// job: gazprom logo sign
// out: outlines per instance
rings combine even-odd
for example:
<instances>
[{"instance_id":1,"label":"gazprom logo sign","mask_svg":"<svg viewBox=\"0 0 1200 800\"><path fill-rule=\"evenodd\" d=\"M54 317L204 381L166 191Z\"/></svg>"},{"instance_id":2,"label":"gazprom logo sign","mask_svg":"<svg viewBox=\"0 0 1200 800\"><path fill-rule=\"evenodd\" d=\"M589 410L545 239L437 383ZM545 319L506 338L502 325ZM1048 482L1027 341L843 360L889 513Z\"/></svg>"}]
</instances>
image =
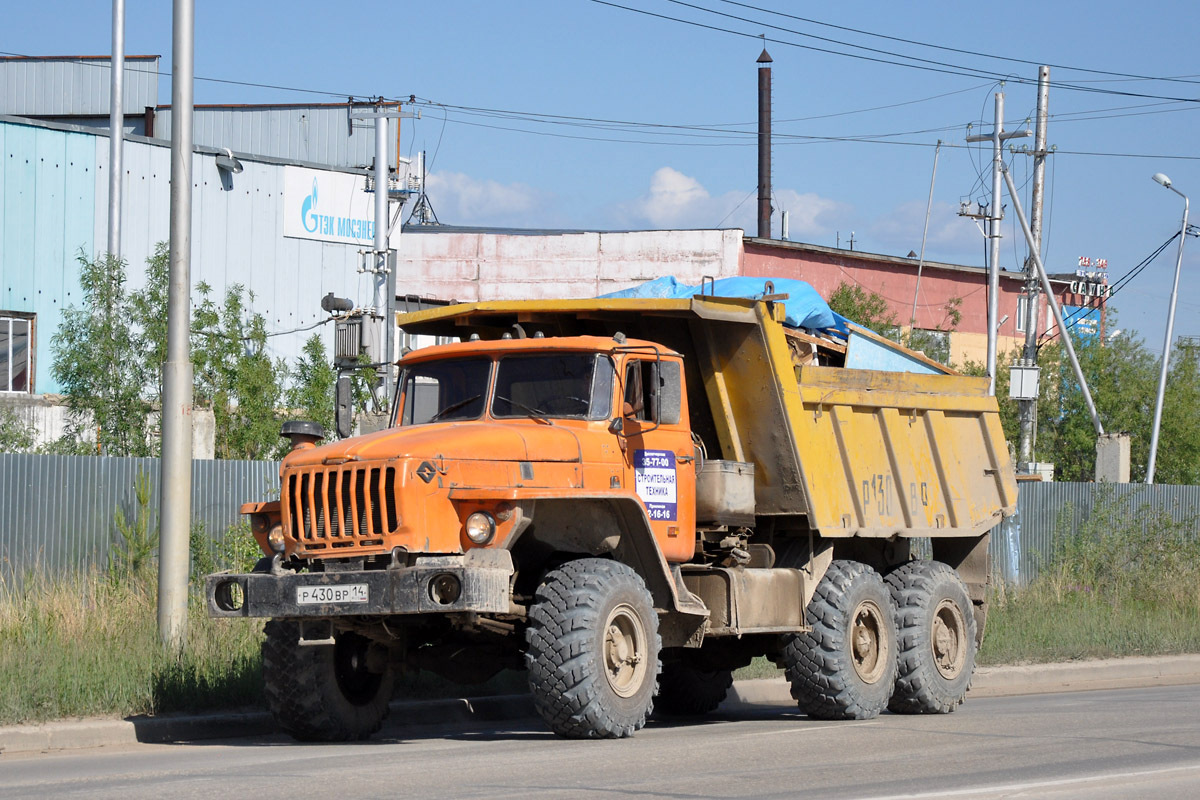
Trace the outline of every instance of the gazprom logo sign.
<instances>
[{"instance_id":1,"label":"gazprom logo sign","mask_svg":"<svg viewBox=\"0 0 1200 800\"><path fill-rule=\"evenodd\" d=\"M348 173L314 170L298 167L286 167L285 171L284 190L284 237L290 237L371 246L374 239L373 194L365 191L366 177Z\"/></svg>"}]
</instances>

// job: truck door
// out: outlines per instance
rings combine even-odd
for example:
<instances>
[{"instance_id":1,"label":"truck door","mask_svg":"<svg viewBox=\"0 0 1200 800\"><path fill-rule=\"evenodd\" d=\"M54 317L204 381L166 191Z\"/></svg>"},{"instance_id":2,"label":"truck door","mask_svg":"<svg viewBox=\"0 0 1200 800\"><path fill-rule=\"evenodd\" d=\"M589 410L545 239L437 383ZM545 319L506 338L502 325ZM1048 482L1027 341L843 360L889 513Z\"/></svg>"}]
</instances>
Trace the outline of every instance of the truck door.
<instances>
[{"instance_id":1,"label":"truck door","mask_svg":"<svg viewBox=\"0 0 1200 800\"><path fill-rule=\"evenodd\" d=\"M677 359L635 356L626 360L622 384L624 425L623 434L628 438L625 452L626 486L633 487L646 510L654 534L667 560L679 562L690 560L695 553L695 470L694 451L683 388L681 362Z\"/></svg>"}]
</instances>

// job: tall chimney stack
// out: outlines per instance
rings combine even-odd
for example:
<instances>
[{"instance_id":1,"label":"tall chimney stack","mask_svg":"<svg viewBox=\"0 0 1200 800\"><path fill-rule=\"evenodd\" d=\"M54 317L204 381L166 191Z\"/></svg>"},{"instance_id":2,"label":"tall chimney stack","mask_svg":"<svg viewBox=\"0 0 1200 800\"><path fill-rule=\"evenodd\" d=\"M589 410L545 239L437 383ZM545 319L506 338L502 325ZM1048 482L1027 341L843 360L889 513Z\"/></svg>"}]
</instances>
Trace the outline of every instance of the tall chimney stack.
<instances>
[{"instance_id":1,"label":"tall chimney stack","mask_svg":"<svg viewBox=\"0 0 1200 800\"><path fill-rule=\"evenodd\" d=\"M771 66L772 60L765 47L756 62L759 64L758 80L758 238L771 239Z\"/></svg>"}]
</instances>

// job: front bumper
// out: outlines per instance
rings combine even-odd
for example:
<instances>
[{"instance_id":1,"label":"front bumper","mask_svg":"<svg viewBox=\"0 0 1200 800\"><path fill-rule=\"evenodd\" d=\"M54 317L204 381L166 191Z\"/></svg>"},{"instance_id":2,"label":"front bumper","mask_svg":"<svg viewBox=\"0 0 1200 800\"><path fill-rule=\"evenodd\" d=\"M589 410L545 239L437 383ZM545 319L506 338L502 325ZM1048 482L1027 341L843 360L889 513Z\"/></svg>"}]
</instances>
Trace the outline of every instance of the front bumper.
<instances>
[{"instance_id":1,"label":"front bumper","mask_svg":"<svg viewBox=\"0 0 1200 800\"><path fill-rule=\"evenodd\" d=\"M511 609L511 581L514 571L510 553L505 550L472 550L463 555L419 557L414 566L362 571L254 573L246 574L216 573L205 578L208 614L213 617L315 617L476 612L481 613L508 613ZM353 585L366 586L366 602L298 603L298 589L305 587L332 587ZM434 589L435 578L443 588L447 580L450 575L461 586L457 596L451 600L447 593Z\"/></svg>"}]
</instances>

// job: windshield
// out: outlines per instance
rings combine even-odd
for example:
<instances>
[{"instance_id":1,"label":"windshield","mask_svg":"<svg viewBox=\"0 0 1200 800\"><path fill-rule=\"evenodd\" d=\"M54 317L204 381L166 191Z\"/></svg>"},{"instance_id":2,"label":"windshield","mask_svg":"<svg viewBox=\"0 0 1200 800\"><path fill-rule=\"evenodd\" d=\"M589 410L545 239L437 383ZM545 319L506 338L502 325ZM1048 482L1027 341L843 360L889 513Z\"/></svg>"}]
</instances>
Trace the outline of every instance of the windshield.
<instances>
[{"instance_id":1,"label":"windshield","mask_svg":"<svg viewBox=\"0 0 1200 800\"><path fill-rule=\"evenodd\" d=\"M440 421L478 419L484 410L491 361L484 358L440 361L415 365L405 371L402 384L403 407L399 425L417 425Z\"/></svg>"},{"instance_id":2,"label":"windshield","mask_svg":"<svg viewBox=\"0 0 1200 800\"><path fill-rule=\"evenodd\" d=\"M492 416L497 418L534 416L591 419L607 419L612 409L613 369L611 361L605 356L592 353L560 353L500 358L497 369L495 394L491 408Z\"/></svg>"}]
</instances>

